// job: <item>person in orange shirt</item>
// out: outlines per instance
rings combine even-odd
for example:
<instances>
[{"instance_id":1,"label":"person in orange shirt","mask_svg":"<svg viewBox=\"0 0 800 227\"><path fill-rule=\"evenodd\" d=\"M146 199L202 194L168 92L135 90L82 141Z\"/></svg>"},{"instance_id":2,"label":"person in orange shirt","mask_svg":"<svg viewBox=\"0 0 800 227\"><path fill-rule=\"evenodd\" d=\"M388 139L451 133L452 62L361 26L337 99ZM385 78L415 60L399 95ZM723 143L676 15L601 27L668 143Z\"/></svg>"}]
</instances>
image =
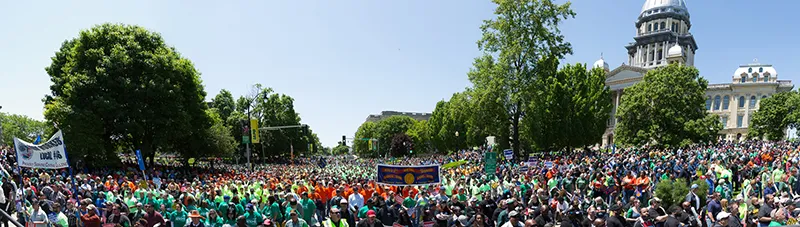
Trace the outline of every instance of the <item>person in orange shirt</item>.
<instances>
[{"instance_id":1,"label":"person in orange shirt","mask_svg":"<svg viewBox=\"0 0 800 227\"><path fill-rule=\"evenodd\" d=\"M637 191L641 193L642 194L635 196L641 201L647 201L649 198L649 194L651 187L650 180L648 176L647 178L647 173L648 172L644 171L638 174L639 175L634 181L635 186L637 187Z\"/></svg>"},{"instance_id":2,"label":"person in orange shirt","mask_svg":"<svg viewBox=\"0 0 800 227\"><path fill-rule=\"evenodd\" d=\"M375 191L372 187L372 185L370 184L366 184L360 192L363 196L365 200L366 201L370 199Z\"/></svg>"},{"instance_id":3,"label":"person in orange shirt","mask_svg":"<svg viewBox=\"0 0 800 227\"><path fill-rule=\"evenodd\" d=\"M623 194L622 200L623 198L623 203L627 204L628 203L628 199L633 195L635 190L634 183L635 178L629 170L623 178L622 180Z\"/></svg>"}]
</instances>

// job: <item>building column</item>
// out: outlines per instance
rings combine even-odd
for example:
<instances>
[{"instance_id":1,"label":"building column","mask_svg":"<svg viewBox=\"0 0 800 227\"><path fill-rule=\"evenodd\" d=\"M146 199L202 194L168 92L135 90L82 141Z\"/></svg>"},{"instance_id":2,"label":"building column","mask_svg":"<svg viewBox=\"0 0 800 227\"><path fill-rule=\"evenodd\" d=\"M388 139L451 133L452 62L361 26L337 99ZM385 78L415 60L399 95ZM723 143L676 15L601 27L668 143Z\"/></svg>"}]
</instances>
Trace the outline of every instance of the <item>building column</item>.
<instances>
[{"instance_id":1,"label":"building column","mask_svg":"<svg viewBox=\"0 0 800 227\"><path fill-rule=\"evenodd\" d=\"M616 106L615 111L615 113L613 117L613 121L616 128L617 121L616 114L619 107L619 106L621 99L621 95L622 89L616 91L615 106Z\"/></svg>"}]
</instances>

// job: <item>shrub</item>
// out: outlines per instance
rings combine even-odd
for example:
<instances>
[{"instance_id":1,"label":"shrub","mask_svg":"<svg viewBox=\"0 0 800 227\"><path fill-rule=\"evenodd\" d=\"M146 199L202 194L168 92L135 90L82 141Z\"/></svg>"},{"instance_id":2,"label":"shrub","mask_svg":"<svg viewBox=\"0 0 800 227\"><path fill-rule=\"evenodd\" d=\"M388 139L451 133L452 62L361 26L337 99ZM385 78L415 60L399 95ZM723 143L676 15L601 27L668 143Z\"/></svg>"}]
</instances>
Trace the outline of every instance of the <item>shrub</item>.
<instances>
[{"instance_id":1,"label":"shrub","mask_svg":"<svg viewBox=\"0 0 800 227\"><path fill-rule=\"evenodd\" d=\"M667 208L673 205L679 206L684 200L686 196L689 192L690 187L683 178L680 178L676 180L667 180L659 182L656 186L655 192L655 196L660 198L662 201L662 207ZM692 182L694 184L698 184L699 187L696 193L700 199L701 204L705 204L706 195L709 187L707 183L703 179L699 179Z\"/></svg>"}]
</instances>

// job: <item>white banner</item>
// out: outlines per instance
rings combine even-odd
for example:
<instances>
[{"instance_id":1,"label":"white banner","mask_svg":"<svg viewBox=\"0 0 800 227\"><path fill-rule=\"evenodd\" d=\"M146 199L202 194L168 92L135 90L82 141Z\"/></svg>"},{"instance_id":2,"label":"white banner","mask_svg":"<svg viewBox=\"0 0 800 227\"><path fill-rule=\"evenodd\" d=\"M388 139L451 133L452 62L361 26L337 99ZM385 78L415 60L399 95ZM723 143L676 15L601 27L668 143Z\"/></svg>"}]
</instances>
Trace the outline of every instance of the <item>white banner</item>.
<instances>
[{"instance_id":1,"label":"white banner","mask_svg":"<svg viewBox=\"0 0 800 227\"><path fill-rule=\"evenodd\" d=\"M64 145L62 132L58 131L46 142L37 145L15 138L14 141L17 154L18 165L22 167L50 169L57 169L69 167L66 157L66 153Z\"/></svg>"}]
</instances>

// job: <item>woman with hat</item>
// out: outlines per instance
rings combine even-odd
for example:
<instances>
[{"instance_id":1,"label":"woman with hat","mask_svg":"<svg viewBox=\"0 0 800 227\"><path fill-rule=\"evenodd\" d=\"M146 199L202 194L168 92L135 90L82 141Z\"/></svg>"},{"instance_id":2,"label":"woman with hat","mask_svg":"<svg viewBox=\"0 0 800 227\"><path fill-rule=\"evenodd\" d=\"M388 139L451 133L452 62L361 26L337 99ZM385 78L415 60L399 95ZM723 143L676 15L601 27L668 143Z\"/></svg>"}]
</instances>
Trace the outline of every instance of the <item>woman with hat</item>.
<instances>
[{"instance_id":1,"label":"woman with hat","mask_svg":"<svg viewBox=\"0 0 800 227\"><path fill-rule=\"evenodd\" d=\"M205 223L200 219L205 219L197 210L193 210L190 212L192 213L187 216L192 220L190 222L185 224L185 227L205 227Z\"/></svg>"}]
</instances>

